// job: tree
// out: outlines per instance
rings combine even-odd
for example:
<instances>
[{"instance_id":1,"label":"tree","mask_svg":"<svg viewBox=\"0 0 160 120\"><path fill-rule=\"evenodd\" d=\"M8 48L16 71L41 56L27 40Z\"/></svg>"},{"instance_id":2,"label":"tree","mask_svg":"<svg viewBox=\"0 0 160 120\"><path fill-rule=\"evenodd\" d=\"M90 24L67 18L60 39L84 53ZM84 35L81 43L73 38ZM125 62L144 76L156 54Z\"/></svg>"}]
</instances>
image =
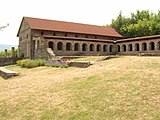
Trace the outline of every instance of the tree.
<instances>
[{"instance_id":1,"label":"tree","mask_svg":"<svg viewBox=\"0 0 160 120\"><path fill-rule=\"evenodd\" d=\"M118 32L127 37L139 37L144 36L155 35L160 34L160 12L159 10L157 14L153 13L148 10L144 10L140 11L138 9L136 13L131 13L131 16L129 17L122 16L122 12L119 13L118 17L114 20L112 20L112 22L110 26L114 27Z\"/></svg>"}]
</instances>

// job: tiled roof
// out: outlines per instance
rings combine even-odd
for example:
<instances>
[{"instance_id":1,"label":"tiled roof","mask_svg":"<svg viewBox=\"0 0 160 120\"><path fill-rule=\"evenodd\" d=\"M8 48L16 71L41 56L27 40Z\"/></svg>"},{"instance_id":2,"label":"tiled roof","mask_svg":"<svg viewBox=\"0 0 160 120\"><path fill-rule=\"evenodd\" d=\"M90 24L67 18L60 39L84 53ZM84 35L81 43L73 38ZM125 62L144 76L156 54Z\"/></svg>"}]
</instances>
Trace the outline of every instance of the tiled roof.
<instances>
[{"instance_id":1,"label":"tiled roof","mask_svg":"<svg viewBox=\"0 0 160 120\"><path fill-rule=\"evenodd\" d=\"M28 17L24 17L24 19L29 25L31 29L47 30L54 31L67 32L76 33L91 34L107 36L120 37L118 38L124 37L118 33L114 28L107 26L100 26L84 24L70 22L58 21L54 20L50 20L35 18Z\"/></svg>"},{"instance_id":2,"label":"tiled roof","mask_svg":"<svg viewBox=\"0 0 160 120\"><path fill-rule=\"evenodd\" d=\"M116 40L116 42L121 42L134 41L144 40L148 40L158 38L160 38L160 35L155 35L151 36L147 36L139 37L132 38L122 39Z\"/></svg>"}]
</instances>

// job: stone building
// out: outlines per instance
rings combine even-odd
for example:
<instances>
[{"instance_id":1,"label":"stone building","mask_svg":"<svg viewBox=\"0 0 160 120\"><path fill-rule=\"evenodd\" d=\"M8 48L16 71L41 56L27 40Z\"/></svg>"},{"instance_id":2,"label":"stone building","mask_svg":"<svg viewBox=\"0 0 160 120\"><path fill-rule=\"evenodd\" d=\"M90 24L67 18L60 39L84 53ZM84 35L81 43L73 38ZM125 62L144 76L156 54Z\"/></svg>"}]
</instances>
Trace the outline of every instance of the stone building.
<instances>
[{"instance_id":1,"label":"stone building","mask_svg":"<svg viewBox=\"0 0 160 120\"><path fill-rule=\"evenodd\" d=\"M32 58L43 58L47 57L46 47L47 48L51 48L57 56L74 56L97 55L104 55L117 54L136 55L143 52L153 53L159 53L160 51L160 35L134 38L126 38L118 33L114 28L107 26L100 26L84 24L67 22L51 20L41 19L36 18L24 17L22 20L17 36L19 37L19 52L20 56L22 56Z\"/></svg>"},{"instance_id":2,"label":"stone building","mask_svg":"<svg viewBox=\"0 0 160 120\"><path fill-rule=\"evenodd\" d=\"M114 28L110 27L100 26L91 25L75 23L58 21L52 20L39 19L35 18L25 17L22 20L17 36L19 37L19 50L20 56L28 57L30 58L41 57L45 57L47 56L46 49L48 47L52 49L56 55L61 56L69 56L77 55L75 56L84 55L102 55L115 54L115 45L114 40L119 40L117 39L125 38L117 32L116 32Z\"/></svg>"},{"instance_id":3,"label":"stone building","mask_svg":"<svg viewBox=\"0 0 160 120\"><path fill-rule=\"evenodd\" d=\"M117 52L115 53L122 55L137 55L143 53L149 55L160 55L160 35L156 35L152 36L148 36L140 37L132 38L117 40L116 43Z\"/></svg>"}]
</instances>

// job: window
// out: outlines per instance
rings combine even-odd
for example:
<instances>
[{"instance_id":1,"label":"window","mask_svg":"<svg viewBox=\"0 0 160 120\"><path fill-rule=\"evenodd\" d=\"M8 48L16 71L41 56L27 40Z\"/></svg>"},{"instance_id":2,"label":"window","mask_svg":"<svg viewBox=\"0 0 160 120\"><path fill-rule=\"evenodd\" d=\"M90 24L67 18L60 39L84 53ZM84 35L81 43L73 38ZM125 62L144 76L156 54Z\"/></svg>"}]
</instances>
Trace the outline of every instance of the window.
<instances>
[{"instance_id":1,"label":"window","mask_svg":"<svg viewBox=\"0 0 160 120\"><path fill-rule=\"evenodd\" d=\"M48 44L48 47L52 49L53 51L53 47L54 43L50 41Z\"/></svg>"},{"instance_id":2,"label":"window","mask_svg":"<svg viewBox=\"0 0 160 120\"><path fill-rule=\"evenodd\" d=\"M98 52L101 51L101 45L98 44L97 46L97 50Z\"/></svg>"},{"instance_id":3,"label":"window","mask_svg":"<svg viewBox=\"0 0 160 120\"><path fill-rule=\"evenodd\" d=\"M114 46L110 45L109 50L109 52L112 52L113 51L113 47Z\"/></svg>"},{"instance_id":4,"label":"window","mask_svg":"<svg viewBox=\"0 0 160 120\"><path fill-rule=\"evenodd\" d=\"M44 35L44 32L42 30L41 35Z\"/></svg>"},{"instance_id":5,"label":"window","mask_svg":"<svg viewBox=\"0 0 160 120\"><path fill-rule=\"evenodd\" d=\"M126 52L126 45L122 45L122 51L125 52Z\"/></svg>"},{"instance_id":6,"label":"window","mask_svg":"<svg viewBox=\"0 0 160 120\"><path fill-rule=\"evenodd\" d=\"M146 51L147 49L147 44L146 43L142 43L142 51Z\"/></svg>"},{"instance_id":7,"label":"window","mask_svg":"<svg viewBox=\"0 0 160 120\"><path fill-rule=\"evenodd\" d=\"M94 44L90 44L90 51L94 51Z\"/></svg>"},{"instance_id":8,"label":"window","mask_svg":"<svg viewBox=\"0 0 160 120\"><path fill-rule=\"evenodd\" d=\"M150 45L149 48L150 46L150 50L155 50L154 42L152 42L148 45Z\"/></svg>"},{"instance_id":9,"label":"window","mask_svg":"<svg viewBox=\"0 0 160 120\"><path fill-rule=\"evenodd\" d=\"M135 45L135 51L139 51L139 44L137 42Z\"/></svg>"},{"instance_id":10,"label":"window","mask_svg":"<svg viewBox=\"0 0 160 120\"><path fill-rule=\"evenodd\" d=\"M82 51L87 51L87 44L83 43L85 44L82 44Z\"/></svg>"},{"instance_id":11,"label":"window","mask_svg":"<svg viewBox=\"0 0 160 120\"><path fill-rule=\"evenodd\" d=\"M54 31L53 36L56 36L56 33Z\"/></svg>"},{"instance_id":12,"label":"window","mask_svg":"<svg viewBox=\"0 0 160 120\"><path fill-rule=\"evenodd\" d=\"M74 48L75 51L79 51L79 47L80 47L78 43L75 43Z\"/></svg>"},{"instance_id":13,"label":"window","mask_svg":"<svg viewBox=\"0 0 160 120\"><path fill-rule=\"evenodd\" d=\"M57 50L63 50L63 43L62 42L58 42L57 46Z\"/></svg>"},{"instance_id":14,"label":"window","mask_svg":"<svg viewBox=\"0 0 160 120\"><path fill-rule=\"evenodd\" d=\"M107 45L104 45L103 48L103 52L107 52Z\"/></svg>"},{"instance_id":15,"label":"window","mask_svg":"<svg viewBox=\"0 0 160 120\"><path fill-rule=\"evenodd\" d=\"M67 43L66 46L66 50L70 51L71 49L71 43Z\"/></svg>"},{"instance_id":16,"label":"window","mask_svg":"<svg viewBox=\"0 0 160 120\"><path fill-rule=\"evenodd\" d=\"M26 38L28 39L28 34L27 32Z\"/></svg>"}]
</instances>

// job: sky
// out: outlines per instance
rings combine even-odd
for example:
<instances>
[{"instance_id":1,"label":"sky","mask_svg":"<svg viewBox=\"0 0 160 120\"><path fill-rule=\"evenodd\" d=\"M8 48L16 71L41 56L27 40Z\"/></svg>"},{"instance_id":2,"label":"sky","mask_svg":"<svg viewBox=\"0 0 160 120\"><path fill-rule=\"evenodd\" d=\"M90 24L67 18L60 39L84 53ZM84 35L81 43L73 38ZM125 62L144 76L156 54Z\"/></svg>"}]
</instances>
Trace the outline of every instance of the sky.
<instances>
[{"instance_id":1,"label":"sky","mask_svg":"<svg viewBox=\"0 0 160 120\"><path fill-rule=\"evenodd\" d=\"M131 13L136 12L136 10L149 10L155 13L157 13L159 9L160 10L159 6L160 4L160 0L1 0L0 5L0 26L4 25L9 24L9 26L1 31L0 32L0 44L17 45L18 45L18 40L17 33L23 16L48 19L64 21L81 23L88 24L98 25L102 26L111 23L112 19L115 19L121 11L124 16L128 17Z\"/></svg>"}]
</instances>

